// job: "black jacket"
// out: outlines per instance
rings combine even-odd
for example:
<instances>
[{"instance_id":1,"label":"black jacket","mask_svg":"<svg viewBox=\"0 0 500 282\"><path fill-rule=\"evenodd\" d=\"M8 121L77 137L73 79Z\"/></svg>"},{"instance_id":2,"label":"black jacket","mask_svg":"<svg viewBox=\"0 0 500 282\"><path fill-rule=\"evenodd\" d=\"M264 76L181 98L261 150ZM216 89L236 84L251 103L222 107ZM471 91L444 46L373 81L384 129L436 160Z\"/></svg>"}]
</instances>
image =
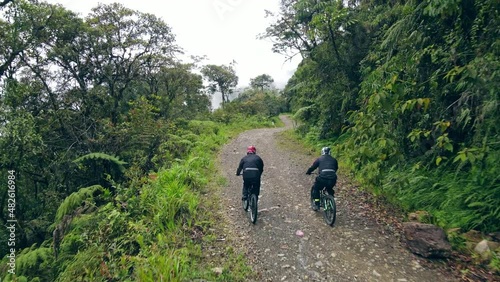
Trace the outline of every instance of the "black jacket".
<instances>
[{"instance_id":1,"label":"black jacket","mask_svg":"<svg viewBox=\"0 0 500 282\"><path fill-rule=\"evenodd\" d=\"M261 175L263 172L264 165L263 161L258 155L254 154L249 154L244 157L241 160L239 164L238 168L236 172L236 175L240 175L240 174L243 170L243 178L259 178L260 180Z\"/></svg>"},{"instance_id":2,"label":"black jacket","mask_svg":"<svg viewBox=\"0 0 500 282\"><path fill-rule=\"evenodd\" d=\"M317 167L319 171L319 177L326 179L336 179L336 173L338 169L338 163L336 159L329 155L322 155L314 161L311 167L307 170L306 174L311 174Z\"/></svg>"}]
</instances>

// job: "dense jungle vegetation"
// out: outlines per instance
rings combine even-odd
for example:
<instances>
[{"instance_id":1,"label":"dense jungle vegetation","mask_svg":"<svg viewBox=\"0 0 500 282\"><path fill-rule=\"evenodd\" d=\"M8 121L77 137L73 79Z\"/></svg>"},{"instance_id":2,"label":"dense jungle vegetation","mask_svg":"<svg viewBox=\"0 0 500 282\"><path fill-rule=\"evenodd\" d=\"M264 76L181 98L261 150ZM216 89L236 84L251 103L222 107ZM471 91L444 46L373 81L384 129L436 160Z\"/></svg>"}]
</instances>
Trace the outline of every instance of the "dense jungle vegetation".
<instances>
[{"instance_id":1,"label":"dense jungle vegetation","mask_svg":"<svg viewBox=\"0 0 500 282\"><path fill-rule=\"evenodd\" d=\"M215 224L212 209L218 210L217 202L207 199L207 195L213 195L224 180L219 179L215 162L218 150L229 138L246 129L279 124L279 120L273 117L283 110L284 103L277 90L271 88L272 78L264 74L253 79L254 84L229 103L238 79L232 66L201 65L202 60L198 57L187 63L178 59L183 49L176 45L174 33L166 23L153 15L131 10L119 4L99 5L84 19L63 7L42 2L16 0L0 2L2 15L0 23L0 149L0 169L3 180L0 185L0 205L2 224L8 226L8 221L16 218L15 230L0 228L1 281L177 281L200 278L216 278L211 265L203 262L202 243L215 240L209 229ZM223 280L241 280L247 270L237 254L228 249L223 266L226 271L216 277ZM211 95L225 94L223 109L212 110ZM8 175L15 177L15 193L8 186ZM14 248L15 266L8 264ZM16 199L14 205L7 199ZM207 90L204 80L210 84Z\"/></svg>"},{"instance_id":2,"label":"dense jungle vegetation","mask_svg":"<svg viewBox=\"0 0 500 282\"><path fill-rule=\"evenodd\" d=\"M499 109L500 57L500 2L485 0L463 0L385 1L379 0L345 1L282 0L280 14L274 15L275 21L261 36L274 39L274 51L290 55L301 55L303 60L283 92L289 108L302 123L300 134L314 144L335 144L336 154L361 182L378 195L384 195L405 209L411 211L422 209L432 213L437 223L446 228L459 227L465 230L475 229L485 232L500 231L500 113Z\"/></svg>"},{"instance_id":3,"label":"dense jungle vegetation","mask_svg":"<svg viewBox=\"0 0 500 282\"><path fill-rule=\"evenodd\" d=\"M182 281L201 277L221 281L241 281L247 270L240 258L229 249L222 275L216 276L204 263L200 242L214 240L206 235L214 223L210 208L218 204L204 201L225 180L217 178L216 155L221 145L242 130L275 124L278 113L289 111L302 122L297 132L313 145L334 144L336 155L364 186L408 211L423 210L431 212L437 225L447 228L476 229L485 233L500 231L499 92L499 2L492 0L385 1L283 0L274 22L261 36L274 40L274 51L303 59L282 93L271 88L272 78L264 74L252 80L251 87L230 102L238 78L232 66L203 65L203 58L193 58L189 63L178 60L183 48L176 45L174 33L167 24L155 16L131 10L119 4L99 5L84 19L63 7L35 1L7 0L0 2L0 169L3 179L0 183L0 206L2 223L6 224L12 211L16 219L16 275L9 274L9 249L5 243L0 248L2 281ZM10 170L15 172L16 200L15 209L8 206L9 191L6 178ZM223 107L212 111L210 95L222 95ZM1 228L0 241L7 242L10 235L8 229Z\"/></svg>"}]
</instances>

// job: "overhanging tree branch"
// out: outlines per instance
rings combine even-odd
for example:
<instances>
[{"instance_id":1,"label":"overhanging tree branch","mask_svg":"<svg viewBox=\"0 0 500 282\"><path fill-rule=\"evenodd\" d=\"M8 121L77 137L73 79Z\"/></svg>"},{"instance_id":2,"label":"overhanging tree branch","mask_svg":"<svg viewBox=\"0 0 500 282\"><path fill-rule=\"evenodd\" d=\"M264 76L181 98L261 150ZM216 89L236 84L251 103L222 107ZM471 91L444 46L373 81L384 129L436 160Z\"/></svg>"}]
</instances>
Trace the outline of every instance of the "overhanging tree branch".
<instances>
[{"instance_id":1,"label":"overhanging tree branch","mask_svg":"<svg viewBox=\"0 0 500 282\"><path fill-rule=\"evenodd\" d=\"M1 2L0 3L0 7L6 6L8 3L14 1L12 0L5 0Z\"/></svg>"}]
</instances>

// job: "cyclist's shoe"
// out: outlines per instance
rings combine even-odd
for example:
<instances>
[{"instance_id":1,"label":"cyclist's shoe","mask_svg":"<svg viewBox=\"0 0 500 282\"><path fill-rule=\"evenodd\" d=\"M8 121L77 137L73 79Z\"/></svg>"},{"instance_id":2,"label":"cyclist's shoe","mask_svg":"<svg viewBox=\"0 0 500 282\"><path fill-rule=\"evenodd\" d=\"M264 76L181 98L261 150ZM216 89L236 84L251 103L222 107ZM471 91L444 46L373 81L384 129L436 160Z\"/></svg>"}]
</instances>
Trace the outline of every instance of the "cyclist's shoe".
<instances>
[{"instance_id":1,"label":"cyclist's shoe","mask_svg":"<svg viewBox=\"0 0 500 282\"><path fill-rule=\"evenodd\" d=\"M243 196L242 199L242 201L246 201L248 198L245 196Z\"/></svg>"},{"instance_id":2,"label":"cyclist's shoe","mask_svg":"<svg viewBox=\"0 0 500 282\"><path fill-rule=\"evenodd\" d=\"M314 199L314 203L312 203L312 208L314 211L318 211L320 208L320 199Z\"/></svg>"}]
</instances>

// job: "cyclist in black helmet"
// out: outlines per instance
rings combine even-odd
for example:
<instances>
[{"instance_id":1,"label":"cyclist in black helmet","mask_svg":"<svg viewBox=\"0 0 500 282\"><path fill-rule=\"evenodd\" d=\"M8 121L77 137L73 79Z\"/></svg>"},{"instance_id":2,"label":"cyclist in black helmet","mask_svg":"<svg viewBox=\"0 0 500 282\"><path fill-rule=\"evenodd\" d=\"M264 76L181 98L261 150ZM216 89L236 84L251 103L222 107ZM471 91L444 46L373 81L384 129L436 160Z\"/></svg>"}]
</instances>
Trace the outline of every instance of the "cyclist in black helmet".
<instances>
[{"instance_id":1,"label":"cyclist in black helmet","mask_svg":"<svg viewBox=\"0 0 500 282\"><path fill-rule=\"evenodd\" d=\"M334 194L333 188L335 185L337 180L337 176L338 164L337 160L330 155L330 151L331 151L329 147L323 147L321 151L321 156L315 160L311 166L307 171L306 174L309 175L318 167L319 174L316 178L314 183L311 189L311 198L314 199L314 203L311 208L315 211L319 210L320 204L320 190L325 187L328 193L333 196Z\"/></svg>"}]
</instances>

